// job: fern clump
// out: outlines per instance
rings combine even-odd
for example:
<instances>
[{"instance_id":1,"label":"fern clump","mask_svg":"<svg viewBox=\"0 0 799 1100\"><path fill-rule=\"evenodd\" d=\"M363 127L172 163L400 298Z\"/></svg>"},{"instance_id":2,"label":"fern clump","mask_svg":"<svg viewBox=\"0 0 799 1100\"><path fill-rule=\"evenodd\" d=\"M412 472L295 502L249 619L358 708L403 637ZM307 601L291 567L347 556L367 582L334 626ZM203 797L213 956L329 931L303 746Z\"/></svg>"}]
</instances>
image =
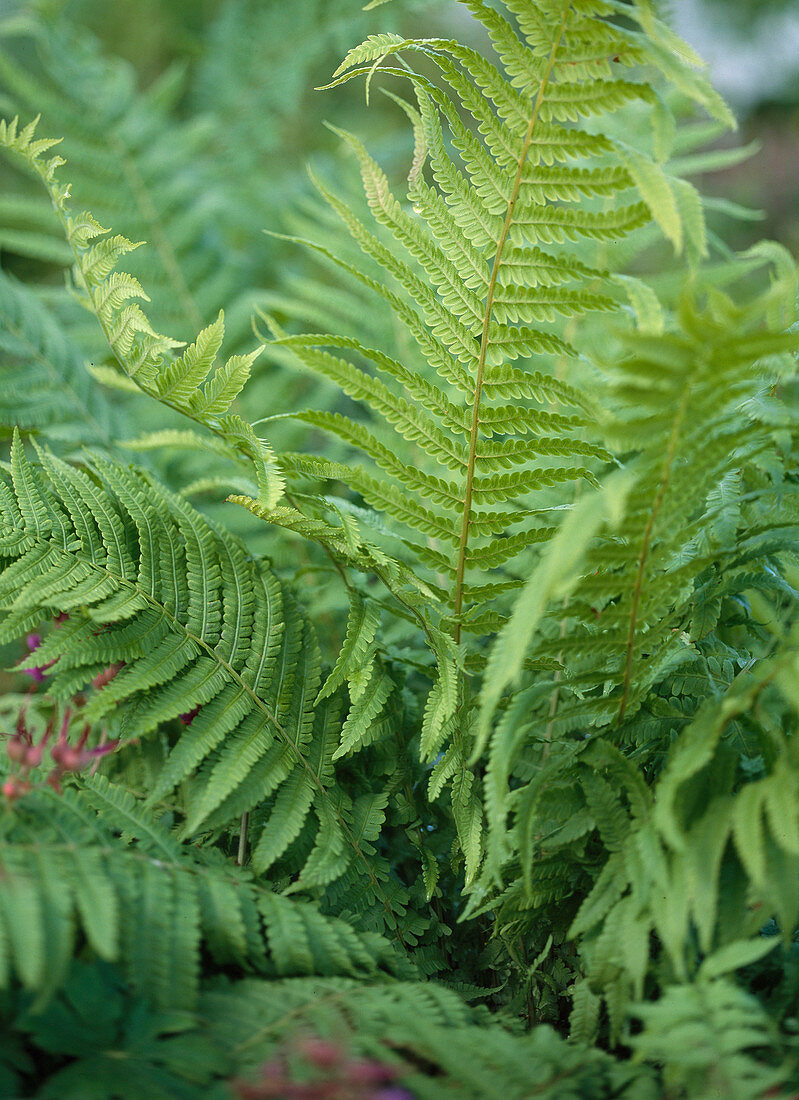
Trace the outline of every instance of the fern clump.
<instances>
[{"instance_id":1,"label":"fern clump","mask_svg":"<svg viewBox=\"0 0 799 1100\"><path fill-rule=\"evenodd\" d=\"M20 253L72 265L70 296L0 273L8 457L0 465L0 636L14 678L5 702L0 865L0 1083L9 1096L361 1095L375 1097L674 1097L787 1095L797 1077L795 932L798 920L797 719L796 265L782 246L766 241L735 257L705 225L706 201L687 177L697 165L733 161L738 153L687 153L735 122L692 53L647 0L464 0L486 53L450 38L374 32L345 56L330 85L387 83L382 116L412 140L406 186L350 128L330 127L360 177L364 197L341 198L329 164L312 174L327 211L305 202L292 221L319 230L300 271L259 301L256 348L243 337L240 280L213 306L193 247L183 257L172 202L187 182L185 119L176 130L180 186L155 173L152 241L140 247L113 223L139 158L162 149L167 93L143 104L126 88L121 116L108 122L110 179L126 178L94 214L79 210L63 177L71 139L80 146L74 197L80 202L85 148L69 123L63 159L33 123L0 122L0 147L44 189L60 244L19 228ZM114 76L39 15L29 25L95 88ZM266 16L247 3L230 5L208 41L246 42ZM219 227L237 238L256 200L242 184ZM33 108L37 83L0 55L0 80ZM222 188L218 164L200 162L186 221L195 226L201 187ZM54 377L67 384L61 427ZM179 339L164 334L179 303Z\"/></svg>"}]
</instances>

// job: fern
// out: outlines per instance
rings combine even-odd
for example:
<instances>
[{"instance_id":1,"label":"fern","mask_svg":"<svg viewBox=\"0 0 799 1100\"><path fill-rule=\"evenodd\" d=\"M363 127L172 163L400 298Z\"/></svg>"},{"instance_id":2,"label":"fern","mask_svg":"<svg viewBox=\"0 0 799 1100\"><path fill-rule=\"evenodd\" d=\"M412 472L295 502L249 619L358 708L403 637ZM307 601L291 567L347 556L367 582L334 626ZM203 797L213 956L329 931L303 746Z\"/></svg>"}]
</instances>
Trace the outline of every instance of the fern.
<instances>
[{"instance_id":1,"label":"fern","mask_svg":"<svg viewBox=\"0 0 799 1100\"><path fill-rule=\"evenodd\" d=\"M54 697L68 698L108 664L123 663L123 670L90 700L84 719L95 724L124 712L121 729L126 741L153 733L165 722L198 707L200 711L173 746L149 800L154 805L192 775L185 805L185 835L226 824L272 796L272 807L253 840L255 867L263 873L298 835L313 811L318 825L303 837L306 854L296 886L319 889L353 869L356 881L363 876L391 929L399 926L380 880L383 874L372 858L383 817L378 799L367 793L353 800L336 789L331 761L337 732L334 701L313 708L320 684L318 649L311 629L289 592L250 559L236 541L150 479L98 458L91 473L74 469L44 452L41 467L31 466L18 440L12 452L11 479L6 483L3 600L9 613L3 630L8 638L48 613L70 613L70 631L52 633L36 653L37 662L59 655L49 687Z\"/></svg>"},{"instance_id":2,"label":"fern","mask_svg":"<svg viewBox=\"0 0 799 1100\"><path fill-rule=\"evenodd\" d=\"M209 250L210 194L203 196L194 187L192 167L214 135L210 120L202 118L176 128L172 109L182 91L179 69L168 71L146 95L138 95L129 65L100 55L97 42L87 33L77 33L67 22L29 15L26 26L32 48L27 65L21 62L21 51L0 50L0 76L6 97L17 112L29 115L40 112L46 116L48 127L65 136L80 198L101 217L109 217L133 240L148 239L153 246L146 256L146 277L160 303L158 323L177 328L183 336L209 320L220 297L231 301L240 289L234 264L215 263ZM6 245L22 255L44 256L68 267L72 261L56 218L18 181L18 201L29 206L28 228L19 216L8 225Z\"/></svg>"},{"instance_id":3,"label":"fern","mask_svg":"<svg viewBox=\"0 0 799 1100\"><path fill-rule=\"evenodd\" d=\"M46 189L56 221L25 195L0 210L19 231L6 245L73 268L69 289L97 325L92 335L60 292L0 278L10 390L4 417L61 445L60 456L16 435L0 476L0 640L16 670L1 715L6 728L0 868L0 1090L16 1095L251 1096L405 1091L421 1097L759 1095L789 1087L795 1068L797 874L796 705L796 265L780 246L765 242L736 257L705 223L705 213L750 215L697 193L687 178L744 154L704 150L733 121L693 55L644 0L466 0L491 58L448 37L375 33L348 53L331 84L393 82L377 119L394 145L396 117L413 140L407 190L348 127L330 127L363 184L363 197L343 196L328 158L312 173L325 208L300 196L283 237L243 243L265 201L251 167L277 138L268 128L251 141L208 100L214 73L242 68L230 93L259 97L237 51L270 14L244 2L225 6L209 37L218 41L187 86L240 174L227 182L210 152L189 165L193 123L176 126L174 159L146 173L182 94L169 78L143 97L57 16L25 16L42 50L60 50L70 86L60 102L32 55L0 58L7 95L65 133L81 198L97 132L111 143L110 179L128 173L112 197L98 183L95 214L75 213L50 140L13 121L0 126L0 146ZM285 130L320 39L309 34L296 56L271 37L296 82L269 122ZM266 294L247 270L312 236L280 289ZM260 354L244 341L245 316L254 297L277 369L250 382ZM118 115L79 125L71 111L106 86ZM222 208L214 240L181 240L214 201ZM132 450L160 452L146 471L119 461L117 438L128 435ZM95 379L139 395L106 403L82 372L87 359ZM345 26L351 19L305 0L295 14ZM63 371L74 397L60 419L52 370ZM113 205L136 177L133 213L117 218ZM107 1018L92 1028L90 1006L103 1002Z\"/></svg>"},{"instance_id":4,"label":"fern","mask_svg":"<svg viewBox=\"0 0 799 1100\"><path fill-rule=\"evenodd\" d=\"M197 1004L201 944L218 964L274 975L373 973L396 965L390 946L371 933L356 935L344 922L322 917L313 906L276 895L222 861L210 859L181 844L126 792L98 776L84 789L58 797L51 793L25 799L24 809L5 821L2 862L5 985L16 972L26 989L48 1000L64 981L71 964L77 927L95 957L122 964L131 986L161 1010L193 1008Z\"/></svg>"},{"instance_id":5,"label":"fern","mask_svg":"<svg viewBox=\"0 0 799 1100\"><path fill-rule=\"evenodd\" d=\"M547 325L558 317L619 308L617 285L607 273L541 246L562 240L622 235L653 216L678 247L682 241L682 224L667 179L655 161L622 148L617 140L555 125L571 115L567 102L599 115L632 98L654 99L649 85L614 80L605 60L584 84L567 83L585 39L608 40L622 62L633 64L646 56L641 36L598 21L613 5L577 9L551 4L538 17L541 27L528 43L492 8L470 5L489 31L507 76L471 50L443 40L405 41L395 35L377 36L349 53L336 83L368 70L405 50L424 53L440 71L448 90L413 76L419 111L405 106L415 125L416 147L408 195L413 214L392 195L385 175L356 138L346 137L357 156L373 215L409 255L401 261L332 195L321 189L366 254L396 280L398 292L370 281L417 341L425 358L457 400L368 347L350 346L426 406L425 416L360 370L313 348L342 346L338 338L310 336L289 341L305 363L338 382L349 395L364 401L400 435L416 443L441 468L432 472L400 465L359 425L342 418L314 420L360 448L403 483L402 495L387 483L353 479L365 499L420 535L450 545L436 556L436 567L453 584L451 600L443 600L456 643L465 628L482 633L486 624L470 596L470 582L479 587L481 607L495 592L479 574L484 557L524 522L529 537L531 512L498 508L510 498L518 505L534 491L590 475L584 459L608 457L583 441L594 410L549 372L532 373L509 364L520 356L570 356L578 353ZM632 194L637 189L642 200L602 212L584 201L586 195ZM569 418L532 405L498 406L504 396L553 403L572 412ZM722 107L697 79L690 83L695 96L723 116ZM475 118L480 133L469 130L455 110L459 100ZM461 161L452 161L440 120L448 126ZM428 160L440 192L431 188L422 171ZM611 154L624 161L622 169L607 167ZM533 433L541 441L513 439ZM570 167L573 158L589 166ZM583 199L578 211L568 204Z\"/></svg>"},{"instance_id":6,"label":"fern","mask_svg":"<svg viewBox=\"0 0 799 1100\"><path fill-rule=\"evenodd\" d=\"M685 247L695 261L707 251L701 202L691 185L664 170L673 120L640 66L659 68L681 91L726 125L732 121L726 107L692 66L690 50L676 58L674 36L642 5L547 3L533 14L526 5L507 5L512 22L496 9L477 2L466 5L489 35L497 63L454 41L375 35L349 53L333 78L334 85L377 71L411 80L417 103L398 101L414 126L414 153L405 205L393 193L386 175L357 137L340 132L356 158L377 233L317 179L317 187L365 256L365 268L317 244L312 250L381 299L417 346L423 370L351 337L322 334L287 335L271 320L272 334L308 368L335 383L374 414L376 429L353 416L309 411L301 417L361 452L380 472L339 465L334 473L386 518L436 595L424 626L438 664L420 735L422 758L437 763L430 791L452 782L452 806L470 882L482 858L480 779L466 764L473 748L468 682L482 667L481 647L465 640L500 630L532 557L531 548L553 537L552 503L581 484L593 484L611 455L603 445L600 411L582 383L589 364L573 333L587 314L625 313L630 301L643 333L663 329L661 310L648 284L612 273L593 246L624 238L653 220L678 253ZM651 110L652 129L638 149L629 144L615 118L603 134L595 130L600 120L643 103ZM409 68L415 54L421 54L437 82ZM618 78L617 67L640 67L634 81ZM259 512L274 523L286 522L280 512ZM568 250L574 241L584 246L584 259ZM304 471L288 455L287 474ZM631 27L614 18L621 12L638 24Z\"/></svg>"},{"instance_id":7,"label":"fern","mask_svg":"<svg viewBox=\"0 0 799 1100\"><path fill-rule=\"evenodd\" d=\"M632 355L605 369L613 381L607 400L620 412L608 443L637 457L631 461L623 511L616 502L616 530L583 557L578 595L568 607L569 635L559 647L569 673L567 686L573 702L562 699L549 733L624 719L671 669L692 659L691 639L683 630L698 600L709 601L716 585L730 585L735 571L746 567L746 585L753 586L758 555L756 526L746 546L718 538L721 509L713 497L731 484L737 470L750 463L750 473L776 445L776 430L793 422L792 409L765 400L765 387L775 384L783 369L792 370L790 353L796 346L794 333L769 329L769 312L788 320L793 310L791 280L776 281L769 291L743 311L720 294L703 316L685 301L681 331L655 341L646 336L626 339ZM489 664L483 712L485 731L492 704L521 667L520 655L534 635L546 606L543 596L558 595L541 587L547 566L542 565L499 638ZM775 486L759 483L750 495L749 514L770 516L769 541L783 535L782 550L793 548L793 485ZM604 518L597 502L585 502L565 542L583 525L583 550ZM550 651L552 629L542 628L540 656ZM566 585L562 547L554 580ZM537 599L540 614L529 615L530 599ZM499 667L506 654L515 655L506 670ZM752 376L753 360L763 364L760 375ZM732 499L741 499L740 484Z\"/></svg>"},{"instance_id":8,"label":"fern","mask_svg":"<svg viewBox=\"0 0 799 1100\"><path fill-rule=\"evenodd\" d=\"M107 445L119 431L116 411L85 370L80 347L27 287L5 274L0 274L0 313L2 321L3 390L0 423L43 433L67 446L77 443Z\"/></svg>"},{"instance_id":9,"label":"fern","mask_svg":"<svg viewBox=\"0 0 799 1100\"><path fill-rule=\"evenodd\" d=\"M723 979L688 987L671 987L658 1003L638 1010L646 1028L634 1042L637 1054L642 1057L656 1058L665 1064L664 1081L674 1096L708 1098L722 1093L740 1100L758 1097L778 1088L784 1080L783 1072L756 1057L753 1052L768 1046L771 1040L768 1022L756 1002L730 983ZM690 1056L686 1050L686 1038L690 1034Z\"/></svg>"},{"instance_id":10,"label":"fern","mask_svg":"<svg viewBox=\"0 0 799 1100\"><path fill-rule=\"evenodd\" d=\"M225 1045L238 1045L252 1069L275 1050L289 1014L303 1030L315 1035L333 1035L366 1055L402 1058L399 1081L420 1098L436 1097L443 1087L456 1096L476 1100L496 1096L498 1085L512 1097L535 1095L553 1098L619 1096L646 1095L647 1074L618 1073L601 1052L586 1053L570 1047L548 1028L541 1028L532 1036L517 1035L487 1022L481 1013L469 1010L449 992L436 986L359 984L340 979L319 983L298 979L282 983L278 990L269 984L250 981L229 992L224 985L208 994L204 1006L210 1017L212 1033ZM434 1077L413 1067L426 1064L436 1068ZM386 1035L395 1037L389 1049L383 1041Z\"/></svg>"}]
</instances>

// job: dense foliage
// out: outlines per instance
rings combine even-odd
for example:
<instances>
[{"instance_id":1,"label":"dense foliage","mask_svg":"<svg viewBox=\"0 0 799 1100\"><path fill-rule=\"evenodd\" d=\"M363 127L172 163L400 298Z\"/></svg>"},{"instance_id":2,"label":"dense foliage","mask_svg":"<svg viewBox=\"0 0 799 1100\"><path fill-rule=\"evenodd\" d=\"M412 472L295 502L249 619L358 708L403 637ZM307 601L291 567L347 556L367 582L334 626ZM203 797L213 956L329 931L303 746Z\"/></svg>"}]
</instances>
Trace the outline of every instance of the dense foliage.
<instances>
[{"instance_id":1,"label":"dense foliage","mask_svg":"<svg viewBox=\"0 0 799 1100\"><path fill-rule=\"evenodd\" d=\"M40 5L21 5L0 43L6 197L0 204L0 417L8 447L0 471L0 643L5 647L0 880L0 1095L12 1097L585 1098L786 1098L799 1089L799 750L797 407L797 267L774 241L733 254L716 230L728 205L702 196L689 178L740 156L710 146L735 120L651 0L467 0L453 30L439 12L440 37L410 37L401 3L370 14L309 0L286 7L239 0L220 6L190 82L171 69L143 92L84 28ZM359 131L318 129L312 195L291 155L308 89L331 32L355 42L331 80ZM363 115L351 80L374 101Z\"/></svg>"}]
</instances>

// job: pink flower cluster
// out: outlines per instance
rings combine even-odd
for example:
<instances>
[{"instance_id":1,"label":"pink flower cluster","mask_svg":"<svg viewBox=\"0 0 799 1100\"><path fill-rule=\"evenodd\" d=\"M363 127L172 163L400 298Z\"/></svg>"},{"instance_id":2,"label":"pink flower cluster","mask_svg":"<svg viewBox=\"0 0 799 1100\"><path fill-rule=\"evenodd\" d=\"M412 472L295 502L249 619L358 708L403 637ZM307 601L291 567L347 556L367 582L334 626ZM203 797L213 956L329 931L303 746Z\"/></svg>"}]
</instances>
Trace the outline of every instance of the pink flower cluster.
<instances>
[{"instance_id":1,"label":"pink flower cluster","mask_svg":"<svg viewBox=\"0 0 799 1100\"><path fill-rule=\"evenodd\" d=\"M3 784L0 792L11 803L34 788L29 775L32 770L39 768L43 761L46 747L52 735L56 721L52 718L38 743L34 743L33 736L26 726L24 706L18 718L14 735L7 741L6 752L16 771ZM58 738L49 750L53 765L46 782L57 791L61 791L61 780L66 774L80 771L117 747L118 741L108 741L92 749L86 747L90 731L89 725L85 726L76 744L71 744L68 738L71 713L68 707L63 717Z\"/></svg>"},{"instance_id":2,"label":"pink flower cluster","mask_svg":"<svg viewBox=\"0 0 799 1100\"><path fill-rule=\"evenodd\" d=\"M414 1100L412 1094L393 1083L402 1071L400 1067L375 1060L359 1060L350 1058L342 1047L328 1040L312 1038L297 1041L292 1047L293 1061L304 1064L303 1068L313 1070L313 1080L293 1081L288 1058L283 1055L278 1055L262 1067L257 1081L250 1083L237 1080L231 1083L234 1095L241 1100Z\"/></svg>"},{"instance_id":3,"label":"pink flower cluster","mask_svg":"<svg viewBox=\"0 0 799 1100\"><path fill-rule=\"evenodd\" d=\"M54 714L37 744L26 722L27 701L19 712L14 735L8 736L6 751L12 766L12 773L0 787L0 794L11 804L34 788L30 773L40 768L45 758L45 752L53 734L57 720ZM61 780L66 774L80 771L90 765L96 765L100 758L116 748L119 741L104 741L96 748L86 748L91 728L87 723L76 743L71 743L68 736L73 712L67 707L62 718L59 735L48 751L53 765L45 781L57 791L61 791ZM45 678L45 673L55 662L51 661L22 671L33 680L29 691L34 693ZM96 689L101 688L115 677L122 665L113 664L92 679L92 686ZM41 645L42 639L38 633L32 633L25 639L29 652L33 652ZM65 613L55 617L56 628L68 618ZM80 694L72 701L80 707L86 700Z\"/></svg>"}]
</instances>

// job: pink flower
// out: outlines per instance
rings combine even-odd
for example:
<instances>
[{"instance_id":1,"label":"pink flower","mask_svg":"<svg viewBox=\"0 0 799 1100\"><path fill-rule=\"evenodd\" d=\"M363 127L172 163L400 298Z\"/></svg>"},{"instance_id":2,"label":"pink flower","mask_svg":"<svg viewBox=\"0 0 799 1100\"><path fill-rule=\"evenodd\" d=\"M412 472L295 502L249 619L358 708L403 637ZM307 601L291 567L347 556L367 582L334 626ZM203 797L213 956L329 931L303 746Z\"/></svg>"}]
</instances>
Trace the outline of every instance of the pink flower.
<instances>
[{"instance_id":1,"label":"pink flower","mask_svg":"<svg viewBox=\"0 0 799 1100\"><path fill-rule=\"evenodd\" d=\"M22 670L23 674L31 677L35 683L39 683L43 682L45 678L45 671L53 665L56 661L51 661L43 665ZM42 641L41 636L37 633L30 633L26 639L26 643L30 652L34 651L40 646Z\"/></svg>"},{"instance_id":2,"label":"pink flower","mask_svg":"<svg viewBox=\"0 0 799 1100\"><path fill-rule=\"evenodd\" d=\"M34 743L32 734L26 725L25 712L27 706L23 705L18 717L14 736L8 739L6 749L9 759L18 770L18 774L10 776L0 789L0 794L9 802L13 802L34 788L28 777L32 770L41 767L46 746L53 733L55 720L51 719L38 743ZM61 791L61 780L65 774L79 771L93 763L96 767L101 757L113 751L119 744L118 740L104 742L93 748L86 748L91 726L86 725L76 744L71 744L67 738L72 713L67 708L63 717L58 739L49 751L55 765L47 778L47 783L57 791Z\"/></svg>"},{"instance_id":3,"label":"pink flower","mask_svg":"<svg viewBox=\"0 0 799 1100\"><path fill-rule=\"evenodd\" d=\"M70 717L68 710L63 720L58 742L52 746L51 755L56 764L56 769L59 773L74 772L79 771L88 764L114 750L120 744L118 740L106 742L92 749L85 748L90 732L90 725L86 725L80 738L76 745L70 745L66 738Z\"/></svg>"}]
</instances>

